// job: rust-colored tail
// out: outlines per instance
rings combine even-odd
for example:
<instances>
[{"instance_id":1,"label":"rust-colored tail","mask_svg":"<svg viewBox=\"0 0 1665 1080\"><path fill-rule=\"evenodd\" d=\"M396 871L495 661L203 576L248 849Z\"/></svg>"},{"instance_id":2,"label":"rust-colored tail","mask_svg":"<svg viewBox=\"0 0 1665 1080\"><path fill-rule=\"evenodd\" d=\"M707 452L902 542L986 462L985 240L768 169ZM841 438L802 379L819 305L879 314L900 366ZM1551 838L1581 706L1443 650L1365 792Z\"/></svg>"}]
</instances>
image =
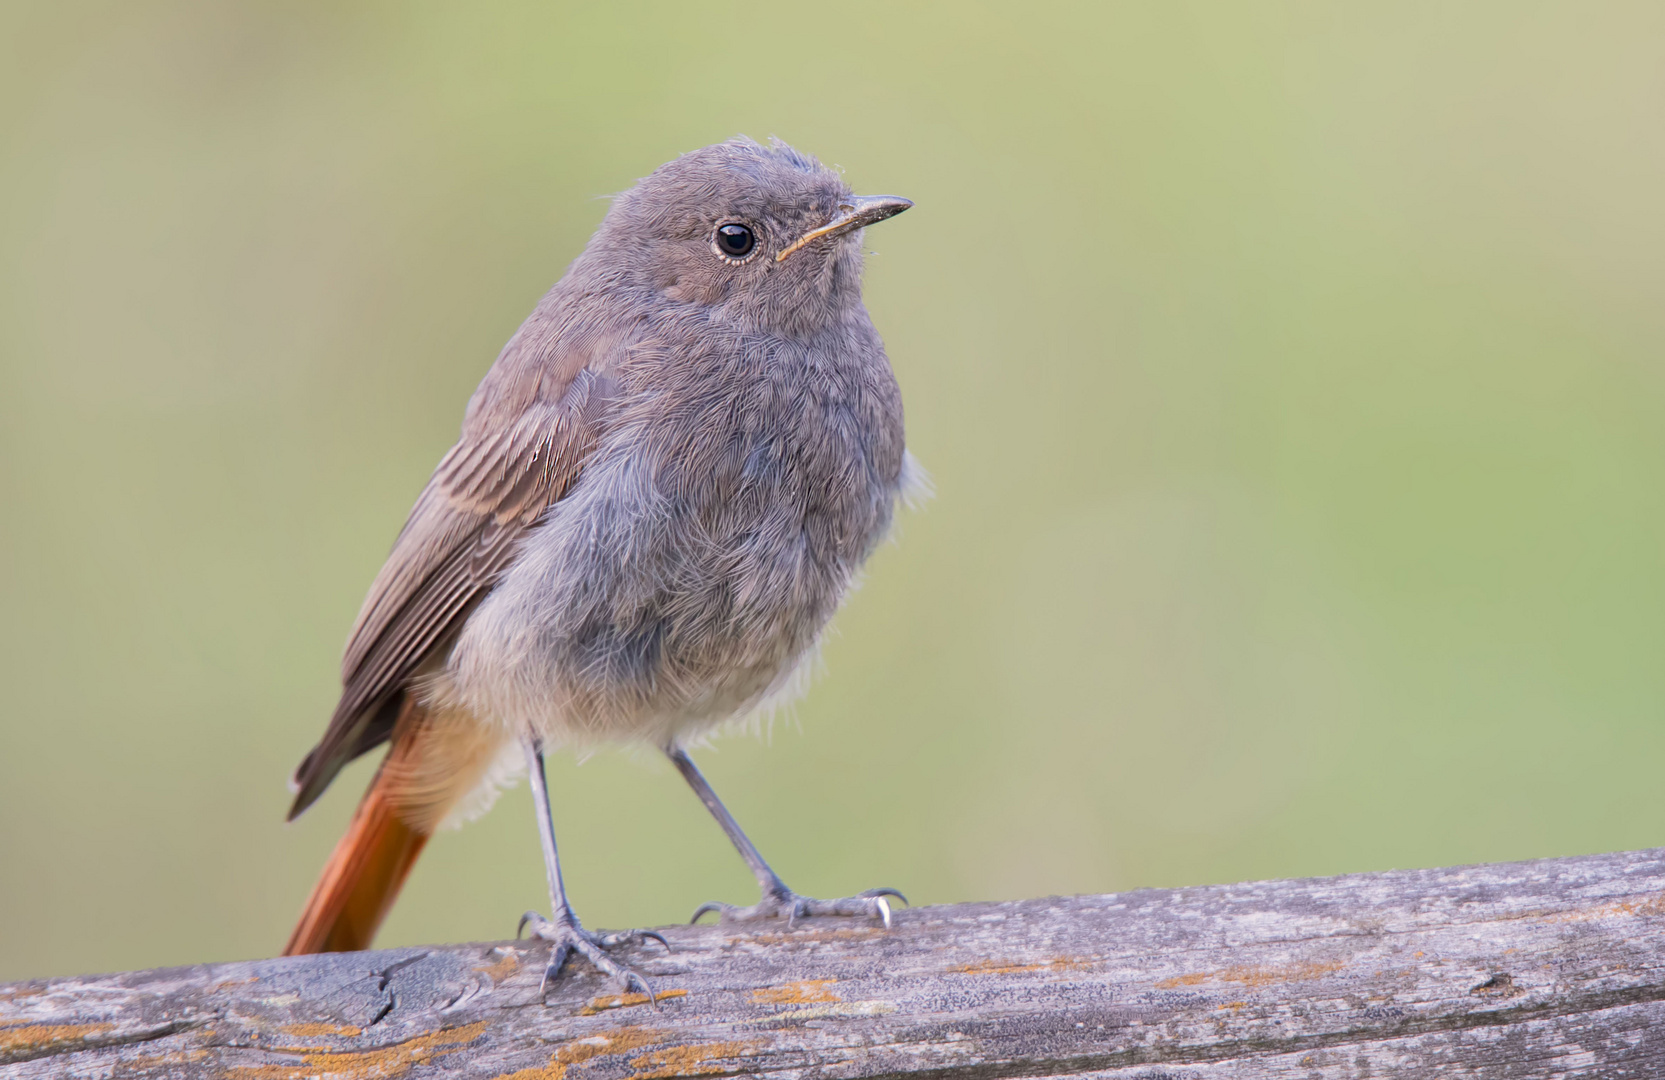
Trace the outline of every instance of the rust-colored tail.
<instances>
[{"instance_id":1,"label":"rust-colored tail","mask_svg":"<svg viewBox=\"0 0 1665 1080\"><path fill-rule=\"evenodd\" d=\"M395 809L391 791L397 770L388 767L403 749L398 740L366 792L344 837L340 840L312 892L283 952L283 956L367 949L429 837L406 824Z\"/></svg>"}]
</instances>

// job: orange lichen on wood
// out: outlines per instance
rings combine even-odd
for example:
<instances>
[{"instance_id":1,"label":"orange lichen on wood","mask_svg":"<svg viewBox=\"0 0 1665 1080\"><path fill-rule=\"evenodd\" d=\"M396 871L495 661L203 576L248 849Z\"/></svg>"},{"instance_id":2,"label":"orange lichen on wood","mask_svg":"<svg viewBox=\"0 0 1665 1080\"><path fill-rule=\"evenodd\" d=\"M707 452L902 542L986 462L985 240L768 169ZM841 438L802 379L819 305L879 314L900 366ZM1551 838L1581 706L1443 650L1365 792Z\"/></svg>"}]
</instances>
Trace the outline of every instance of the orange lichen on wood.
<instances>
[{"instance_id":1,"label":"orange lichen on wood","mask_svg":"<svg viewBox=\"0 0 1665 1080\"><path fill-rule=\"evenodd\" d=\"M60 1047L64 1044L84 1040L88 1037L111 1030L115 1025L108 1023L61 1025L38 1024L15 1026L0 1028L0 1052L37 1051Z\"/></svg>"},{"instance_id":2,"label":"orange lichen on wood","mask_svg":"<svg viewBox=\"0 0 1665 1080\"><path fill-rule=\"evenodd\" d=\"M388 1046L362 1051L335 1051L319 1049L294 1048L284 1052L301 1053L303 1065L232 1066L226 1074L236 1080L302 1080L306 1078L337 1078L341 1080L392 1080L405 1074L414 1066L460 1051L484 1032L488 1025L486 1020L460 1027L443 1029Z\"/></svg>"},{"instance_id":3,"label":"orange lichen on wood","mask_svg":"<svg viewBox=\"0 0 1665 1080\"><path fill-rule=\"evenodd\" d=\"M833 979L817 979L789 983L776 987L761 988L751 992L751 1001L755 1004L802 1004L840 1001L841 997L825 989L839 980Z\"/></svg>"},{"instance_id":4,"label":"orange lichen on wood","mask_svg":"<svg viewBox=\"0 0 1665 1080\"><path fill-rule=\"evenodd\" d=\"M306 1038L315 1038L331 1036L355 1037L361 1034L363 1030L357 1026L316 1023L296 1023L283 1026L280 1030L287 1035Z\"/></svg>"},{"instance_id":5,"label":"orange lichen on wood","mask_svg":"<svg viewBox=\"0 0 1665 1080\"><path fill-rule=\"evenodd\" d=\"M717 1065L713 1063L736 1059L765 1044L760 1040L718 1042L672 1047L651 1052L631 1059L629 1065L636 1070L627 1080L665 1080L677 1078L726 1075L740 1071L740 1066Z\"/></svg>"},{"instance_id":6,"label":"orange lichen on wood","mask_svg":"<svg viewBox=\"0 0 1665 1080\"><path fill-rule=\"evenodd\" d=\"M1091 967L1093 962L1087 958L1060 956L1047 961L1036 963L1022 963L1017 961L988 959L968 964L956 965L947 969L949 973L977 975L1005 975L1044 972L1062 972L1086 970Z\"/></svg>"},{"instance_id":7,"label":"orange lichen on wood","mask_svg":"<svg viewBox=\"0 0 1665 1080\"><path fill-rule=\"evenodd\" d=\"M211 989L210 993L220 993L259 982L257 975L241 979L225 980L215 984Z\"/></svg>"},{"instance_id":8,"label":"orange lichen on wood","mask_svg":"<svg viewBox=\"0 0 1665 1080\"><path fill-rule=\"evenodd\" d=\"M476 972L484 974L495 986L514 974L518 970L520 963L519 957L515 952L505 949L503 958L492 964L474 968Z\"/></svg>"},{"instance_id":9,"label":"orange lichen on wood","mask_svg":"<svg viewBox=\"0 0 1665 1080\"><path fill-rule=\"evenodd\" d=\"M580 1010L579 1015L590 1016L606 1010L650 1004L648 995L633 992L629 993L598 996ZM685 989L671 989L656 992L655 998L661 1002L675 998L686 997L689 992Z\"/></svg>"},{"instance_id":10,"label":"orange lichen on wood","mask_svg":"<svg viewBox=\"0 0 1665 1080\"><path fill-rule=\"evenodd\" d=\"M1172 989L1212 981L1237 983L1254 988L1259 988L1291 982L1315 979L1339 970L1345 965L1341 960L1327 962L1258 967L1240 966L1229 967L1218 972L1193 973L1162 979L1153 985L1158 989Z\"/></svg>"},{"instance_id":11,"label":"orange lichen on wood","mask_svg":"<svg viewBox=\"0 0 1665 1080\"><path fill-rule=\"evenodd\" d=\"M139 1075L149 1069L162 1069L195 1062L207 1057L208 1050L200 1049L178 1051L157 1055L139 1055L124 1059L115 1076Z\"/></svg>"},{"instance_id":12,"label":"orange lichen on wood","mask_svg":"<svg viewBox=\"0 0 1665 1080\"><path fill-rule=\"evenodd\" d=\"M657 1030L635 1026L619 1028L590 1037L565 1044L552 1059L552 1064L559 1064L563 1071L567 1066L579 1064L600 1056L624 1054L665 1040L665 1034Z\"/></svg>"},{"instance_id":13,"label":"orange lichen on wood","mask_svg":"<svg viewBox=\"0 0 1665 1080\"><path fill-rule=\"evenodd\" d=\"M838 1001L829 1003L815 1004L802 1008L788 1010L772 1014L771 1020L797 1020L801 1021L839 1017L866 1017L881 1016L898 1011L898 1006L891 1002L879 1000L850 1002Z\"/></svg>"}]
</instances>

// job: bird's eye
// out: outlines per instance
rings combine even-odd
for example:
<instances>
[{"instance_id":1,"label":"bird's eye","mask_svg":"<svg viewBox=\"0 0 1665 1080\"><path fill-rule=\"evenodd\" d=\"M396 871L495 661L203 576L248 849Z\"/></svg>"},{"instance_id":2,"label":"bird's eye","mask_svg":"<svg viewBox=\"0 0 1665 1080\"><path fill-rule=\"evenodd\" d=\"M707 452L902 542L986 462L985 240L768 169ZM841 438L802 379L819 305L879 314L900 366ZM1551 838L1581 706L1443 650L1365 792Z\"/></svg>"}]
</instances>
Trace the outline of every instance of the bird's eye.
<instances>
[{"instance_id":1,"label":"bird's eye","mask_svg":"<svg viewBox=\"0 0 1665 1080\"><path fill-rule=\"evenodd\" d=\"M752 229L745 225L737 223L728 223L718 227L715 234L714 243L719 253L731 259L741 259L750 254L755 246L755 237Z\"/></svg>"}]
</instances>

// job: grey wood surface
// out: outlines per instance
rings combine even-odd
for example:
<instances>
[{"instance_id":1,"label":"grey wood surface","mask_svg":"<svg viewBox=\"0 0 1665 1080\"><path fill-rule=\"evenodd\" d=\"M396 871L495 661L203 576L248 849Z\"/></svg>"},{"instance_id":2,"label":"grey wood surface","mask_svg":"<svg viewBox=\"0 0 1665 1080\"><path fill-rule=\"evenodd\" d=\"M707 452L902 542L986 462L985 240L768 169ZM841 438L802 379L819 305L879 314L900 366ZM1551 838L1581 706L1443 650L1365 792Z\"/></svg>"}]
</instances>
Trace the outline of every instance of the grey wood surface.
<instances>
[{"instance_id":1,"label":"grey wood surface","mask_svg":"<svg viewBox=\"0 0 1665 1080\"><path fill-rule=\"evenodd\" d=\"M1126 1078L1353 1077L1665 1077L1665 848L1648 851L1508 864L902 910L892 931L836 918L747 928L711 925L667 929L674 953L649 945L627 954L663 997L657 1011L576 960L541 1002L542 943L485 943L208 965L0 985L0 1077L412 1078L430 1076L563 1080L721 1076L982 1078L1065 1075Z\"/></svg>"}]
</instances>

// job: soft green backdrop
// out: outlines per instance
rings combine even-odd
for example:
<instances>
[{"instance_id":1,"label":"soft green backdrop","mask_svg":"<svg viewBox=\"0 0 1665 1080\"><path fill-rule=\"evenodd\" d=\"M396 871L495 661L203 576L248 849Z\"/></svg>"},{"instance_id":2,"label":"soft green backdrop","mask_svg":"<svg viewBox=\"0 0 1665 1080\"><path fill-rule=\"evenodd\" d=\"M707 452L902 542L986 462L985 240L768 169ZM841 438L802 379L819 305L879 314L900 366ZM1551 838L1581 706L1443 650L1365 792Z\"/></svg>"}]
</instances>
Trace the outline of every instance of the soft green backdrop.
<instances>
[{"instance_id":1,"label":"soft green backdrop","mask_svg":"<svg viewBox=\"0 0 1665 1080\"><path fill-rule=\"evenodd\" d=\"M285 776L321 730L335 696L338 649L370 579L496 350L585 241L613 193L676 153L735 134L778 135L844 168L859 191L910 195L918 208L869 234L868 300L906 392L911 442L938 484L841 616L817 688L768 742L732 738L700 760L789 883L822 896L891 883L927 903L1594 852L1665 842L1665 10L1660 4L979 4L929 6L309 4L5 4L0 25L0 979L272 954L369 775L363 761L304 820L284 827ZM749 901L750 877L671 769L646 754L553 764L554 805L576 904L592 927L672 922L708 898ZM434 843L380 939L386 944L508 936L520 911L545 902L530 804L522 786L482 822Z\"/></svg>"}]
</instances>

